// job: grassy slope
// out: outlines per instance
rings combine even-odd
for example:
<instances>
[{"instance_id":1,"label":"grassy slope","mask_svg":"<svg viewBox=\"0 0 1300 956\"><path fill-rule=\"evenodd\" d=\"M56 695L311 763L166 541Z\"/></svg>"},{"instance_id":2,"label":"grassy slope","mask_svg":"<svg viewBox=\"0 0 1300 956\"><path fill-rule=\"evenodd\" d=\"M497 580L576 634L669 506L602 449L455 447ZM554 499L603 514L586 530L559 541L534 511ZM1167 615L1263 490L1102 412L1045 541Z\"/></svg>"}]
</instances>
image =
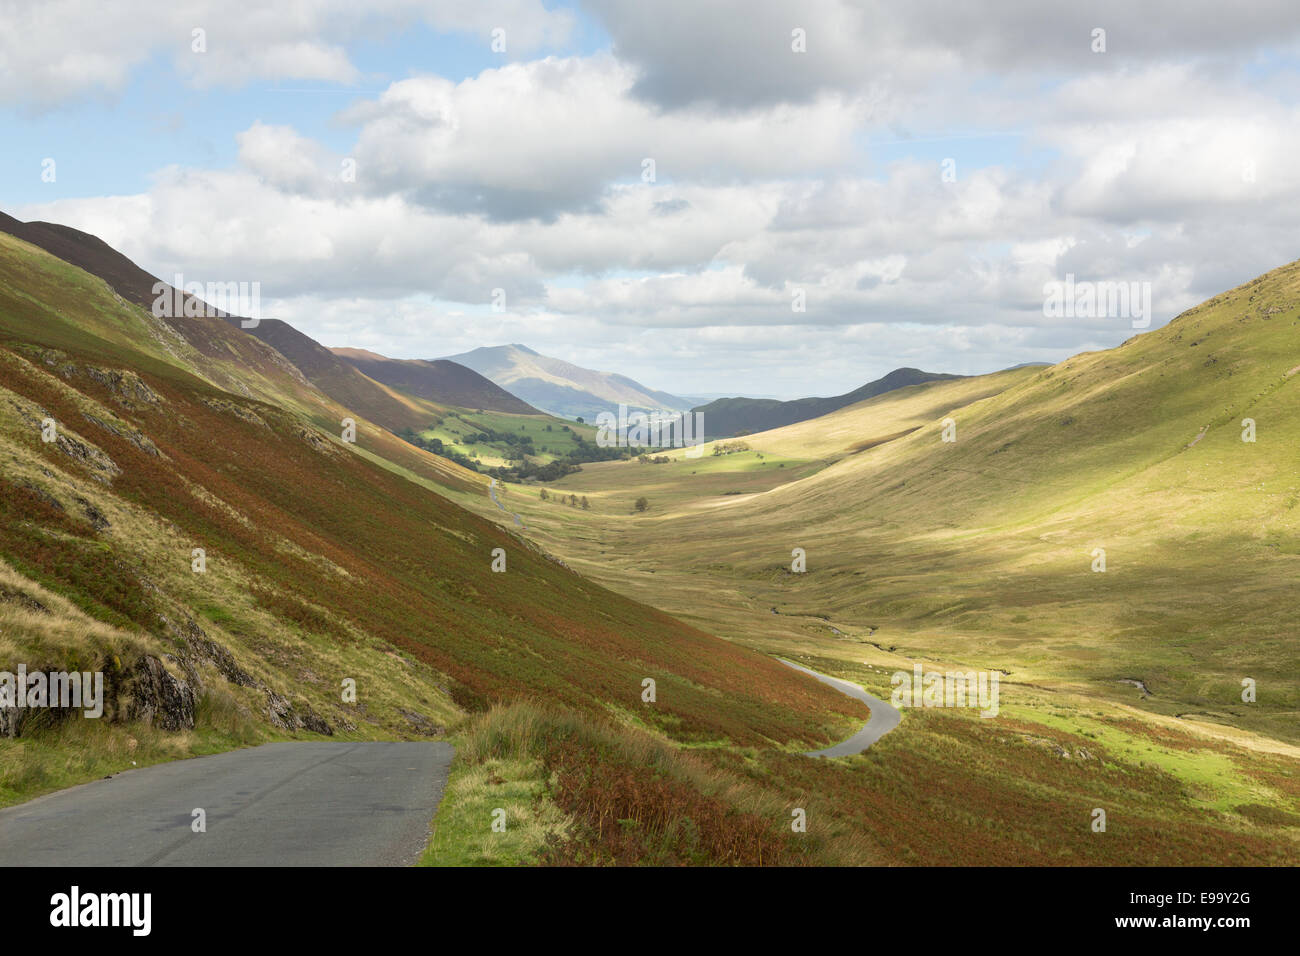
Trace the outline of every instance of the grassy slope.
<instances>
[{"instance_id":1,"label":"grassy slope","mask_svg":"<svg viewBox=\"0 0 1300 956\"><path fill-rule=\"evenodd\" d=\"M911 368L895 369L881 378L842 395L828 398L805 398L788 401L744 398L722 398L698 407L694 411L702 415L705 434L715 439L769 430L829 415L836 411L893 390L935 380L950 380L959 376L926 372Z\"/></svg>"},{"instance_id":2,"label":"grassy slope","mask_svg":"<svg viewBox=\"0 0 1300 956\"><path fill-rule=\"evenodd\" d=\"M313 708L346 733L367 736L419 733L421 723L443 725L492 702L537 697L593 720L642 725L665 738L711 745L799 748L835 739L863 717L864 709L752 652L727 644L583 579L513 536L429 491L433 479L406 480L403 465L315 430L296 411L214 388L205 357L158 343L146 312L120 302L97 281L32 248L0 236L0 480L9 509L0 523L0 552L18 583L14 600L46 594L94 632L89 654L97 658L122 643L159 653L182 648L185 640L161 622L191 619L260 680ZM0 742L0 782L7 801L101 772L104 764L87 755L83 734L58 743L76 720L29 739ZM266 738L257 695L222 686L224 723L204 717L193 746L144 744L153 758ZM37 614L10 636L5 659L56 664L55 618ZM101 470L40 441L39 420L51 416ZM123 761L144 738L136 725L95 731L114 736ZM342 704L338 689L344 676L358 680L359 705ZM644 677L658 680L658 704L649 708L639 700ZM207 574L189 570L194 546L208 550ZM492 550L508 552L507 573L491 572ZM109 523L97 529L87 518L93 511Z\"/></svg>"},{"instance_id":3,"label":"grassy slope","mask_svg":"<svg viewBox=\"0 0 1300 956\"><path fill-rule=\"evenodd\" d=\"M903 727L854 769L785 768L830 793L893 792L901 825L943 833L974 855L994 831L1025 861L1296 861L1300 822L1294 581L1300 568L1296 503L1300 498L1300 269L1293 264L1216 298L1161 329L1110 351L1081 355L1060 365L901 390L817 420L743 439L749 450L659 465L618 462L587 466L556 489L589 496L591 512L538 501L531 490L508 488L505 499L537 539L585 574L742 644L804 659L888 694L890 673L918 661L1006 671L1001 718L987 722L953 711L908 711ZM1090 837L1083 823L1092 806L1123 809L1125 847ZM789 573L793 547L807 549L808 574ZM1259 702L1242 703L1240 681L1258 681ZM944 417L958 424L955 444L939 440ZM1257 421L1258 442L1241 442L1242 420ZM1107 572L1092 573L1093 548L1107 550ZM1145 680L1153 695L1143 700L1124 678ZM1013 807L1018 834L994 822ZM651 500L646 515L634 515L631 503L642 494ZM907 859L936 858L908 841ZM962 792L943 785L962 766Z\"/></svg>"}]
</instances>

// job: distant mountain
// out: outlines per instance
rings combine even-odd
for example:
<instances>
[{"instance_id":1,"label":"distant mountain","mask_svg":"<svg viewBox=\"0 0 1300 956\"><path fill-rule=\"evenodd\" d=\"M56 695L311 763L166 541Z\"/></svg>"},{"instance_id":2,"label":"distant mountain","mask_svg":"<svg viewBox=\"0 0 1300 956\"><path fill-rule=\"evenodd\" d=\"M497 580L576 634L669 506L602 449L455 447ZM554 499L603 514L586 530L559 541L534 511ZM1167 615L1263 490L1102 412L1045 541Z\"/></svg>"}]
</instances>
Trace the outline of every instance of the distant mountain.
<instances>
[{"instance_id":1,"label":"distant mountain","mask_svg":"<svg viewBox=\"0 0 1300 956\"><path fill-rule=\"evenodd\" d=\"M396 360L364 349L334 348L333 353L372 379L411 395L437 403L465 408L529 415L543 414L535 408L506 391L481 374L465 366L449 360Z\"/></svg>"},{"instance_id":2,"label":"distant mountain","mask_svg":"<svg viewBox=\"0 0 1300 956\"><path fill-rule=\"evenodd\" d=\"M912 368L900 368L879 379L843 395L826 398L813 397L789 401L743 398L723 398L692 409L702 414L704 432L708 438L731 437L739 433L756 433L819 417L895 389L932 381L960 378L964 376L926 372Z\"/></svg>"},{"instance_id":3,"label":"distant mountain","mask_svg":"<svg viewBox=\"0 0 1300 956\"><path fill-rule=\"evenodd\" d=\"M514 344L506 346L484 347L445 359L472 369L529 404L552 414L570 418L581 417L591 422L599 412L615 410L620 403L632 409L682 411L689 409L691 402L678 396L648 388L623 375L585 369L562 360L542 355L522 345Z\"/></svg>"}]
</instances>

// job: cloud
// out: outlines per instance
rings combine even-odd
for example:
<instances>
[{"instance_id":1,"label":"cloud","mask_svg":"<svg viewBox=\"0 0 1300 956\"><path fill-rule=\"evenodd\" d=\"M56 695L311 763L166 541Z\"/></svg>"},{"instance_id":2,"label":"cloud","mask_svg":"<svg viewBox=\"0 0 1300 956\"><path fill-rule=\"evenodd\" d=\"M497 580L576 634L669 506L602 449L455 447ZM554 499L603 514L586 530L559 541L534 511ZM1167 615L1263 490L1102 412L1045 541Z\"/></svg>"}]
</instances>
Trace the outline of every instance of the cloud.
<instances>
[{"instance_id":1,"label":"cloud","mask_svg":"<svg viewBox=\"0 0 1300 956\"><path fill-rule=\"evenodd\" d=\"M1300 29L1291 0L1259 0L1247 6L1223 4L1217 0L1099 0L1085 5L1069 0L909 0L819 0L795 5L784 0L667 0L653 5L627 0L584 0L583 5L609 30L617 56L638 69L635 94L671 110L705 102L731 109L748 109L778 102L805 103L830 90L855 95L883 83L900 97L938 84L958 92L973 73L1033 73L1062 78L1097 70L1183 58L1227 58L1234 62L1261 47L1294 51ZM792 30L804 31L806 53L793 50ZM1094 29L1105 30L1105 53L1094 53Z\"/></svg>"},{"instance_id":2,"label":"cloud","mask_svg":"<svg viewBox=\"0 0 1300 956\"><path fill-rule=\"evenodd\" d=\"M1052 4L967 4L936 17L934 5L820 3L587 4L612 35L609 51L504 63L465 80L416 74L343 111L327 146L304 127L253 121L234 131L239 161L228 169L161 167L143 194L64 200L14 211L95 232L153 271L215 281L261 281L264 303L320 340L425 358L513 340L677 391L843 392L898 365L971 373L1114 345L1133 334L1126 318L1054 319L1043 314L1044 284L1072 273L1081 281L1150 281L1158 325L1189 306L1296 257L1300 83L1288 51L1296 36L1281 4L1259 3L1231 18L1208 5L1153 6L1167 18L1107 2L1079 12ZM425 14L394 0L366 16L340 4L311 5L306 25L272 19L244 69L271 69L256 58L277 44L308 43L295 70L344 70L352 32ZM549 43L573 18L523 1L493 6L434 4L444 28L478 32L508 15L510 34ZM126 76L87 39L88 57L65 80L69 90L108 88ZM167 30L187 32L194 10L218 8L190 0ZM1091 27L1107 28L1108 53L1090 52ZM793 27L807 29L808 54L788 49ZM487 308L496 288L507 292L506 314ZM942 156L955 158L956 177L943 176ZM972 127L1000 138L964 136Z\"/></svg>"},{"instance_id":3,"label":"cloud","mask_svg":"<svg viewBox=\"0 0 1300 956\"><path fill-rule=\"evenodd\" d=\"M631 70L609 55L581 58L552 58L503 66L456 84L438 77L419 77L393 84L381 97L346 109L342 118L359 126L356 155L364 186L372 192L399 193L422 205L455 213L479 213L495 219L539 218L598 209L612 183L631 181L678 181L724 183L819 171L847 164L854 154L852 135L863 117L863 107L831 96L798 109L780 105L743 115L719 116L702 110L663 113L629 95L635 78Z\"/></svg>"},{"instance_id":4,"label":"cloud","mask_svg":"<svg viewBox=\"0 0 1300 956\"><path fill-rule=\"evenodd\" d=\"M169 61L179 75L198 88L239 87L253 80L280 79L349 84L360 76L346 49L356 38L390 35L423 22L437 30L478 36L486 47L495 28L506 29L509 51L522 53L567 42L575 26L572 12L548 10L540 0L395 0L308 0L277 4L240 4L217 0L112 0L38 0L5 0L0 5L0 105L18 105L30 110L46 110L83 98L112 98L122 93L132 73L158 55Z\"/></svg>"}]
</instances>

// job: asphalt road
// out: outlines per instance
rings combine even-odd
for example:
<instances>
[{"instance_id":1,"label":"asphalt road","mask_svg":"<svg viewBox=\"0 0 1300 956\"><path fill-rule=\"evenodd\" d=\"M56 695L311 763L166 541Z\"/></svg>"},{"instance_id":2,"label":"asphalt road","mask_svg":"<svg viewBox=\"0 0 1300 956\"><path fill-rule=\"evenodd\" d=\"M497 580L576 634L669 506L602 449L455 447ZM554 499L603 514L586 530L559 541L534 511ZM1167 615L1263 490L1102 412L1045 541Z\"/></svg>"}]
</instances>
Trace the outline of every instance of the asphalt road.
<instances>
[{"instance_id":1,"label":"asphalt road","mask_svg":"<svg viewBox=\"0 0 1300 956\"><path fill-rule=\"evenodd\" d=\"M809 675L849 696L862 701L870 707L871 713L869 721L854 735L847 740L830 748L814 752L808 752L807 756L822 757L842 757L863 752L901 723L901 713L890 704L868 693L861 687L848 681L824 675L804 667L782 659L783 664Z\"/></svg>"},{"instance_id":2,"label":"asphalt road","mask_svg":"<svg viewBox=\"0 0 1300 956\"><path fill-rule=\"evenodd\" d=\"M0 858L6 866L291 866L410 865L422 852L447 778L453 747L437 742L280 743L136 769L0 810ZM206 832L192 832L195 808L206 811Z\"/></svg>"}]
</instances>

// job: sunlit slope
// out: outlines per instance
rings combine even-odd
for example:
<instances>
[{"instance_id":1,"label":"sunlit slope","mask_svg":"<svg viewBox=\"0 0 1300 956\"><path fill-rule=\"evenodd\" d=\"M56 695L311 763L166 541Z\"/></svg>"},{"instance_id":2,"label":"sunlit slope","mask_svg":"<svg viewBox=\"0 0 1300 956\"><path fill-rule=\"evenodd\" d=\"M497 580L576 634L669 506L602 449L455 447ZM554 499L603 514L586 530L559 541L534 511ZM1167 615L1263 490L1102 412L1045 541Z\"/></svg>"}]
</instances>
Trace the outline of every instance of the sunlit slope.
<instances>
[{"instance_id":1,"label":"sunlit slope","mask_svg":"<svg viewBox=\"0 0 1300 956\"><path fill-rule=\"evenodd\" d=\"M753 448L790 458L834 461L898 439L942 417L952 410L998 394L1034 375L1038 369L1022 368L975 377L938 381L899 388L814 419L744 437L741 441Z\"/></svg>"},{"instance_id":2,"label":"sunlit slope","mask_svg":"<svg viewBox=\"0 0 1300 956\"><path fill-rule=\"evenodd\" d=\"M912 368L899 368L846 394L824 398L805 398L789 401L765 399L733 398L719 399L692 410L703 416L704 432L711 437L724 437L765 431L829 415L842 408L857 404L893 390L936 380L950 380L961 376L925 372Z\"/></svg>"},{"instance_id":3,"label":"sunlit slope","mask_svg":"<svg viewBox=\"0 0 1300 956\"><path fill-rule=\"evenodd\" d=\"M819 478L831 487L853 487L886 496L893 508L917 508L932 524L957 523L968 527L1040 518L1088 497L1105 496L1090 506L1102 513L1125 511L1126 501L1106 494L1120 487L1159 489L1165 501L1139 510L1155 517L1177 519L1173 498L1193 508L1204 490L1220 497L1222 519L1250 517L1266 526L1294 527L1294 513L1287 503L1296 479L1300 369L1300 270L1292 264L1187 312L1164 328L1104 352L1088 353L1032 374L1015 387L969 407L939 410L924 429L875 450ZM941 442L942 419L951 416L956 428L956 442ZM1254 419L1259 440L1243 443L1243 419ZM1251 491L1260 479L1280 481L1257 500Z\"/></svg>"},{"instance_id":4,"label":"sunlit slope","mask_svg":"<svg viewBox=\"0 0 1300 956\"><path fill-rule=\"evenodd\" d=\"M1293 264L1267 274L1113 350L1081 355L1051 368L1002 373L1009 387L981 398L981 380L902 390L818 420L743 439L750 451L656 466L592 466L560 484L619 516L615 553L597 556L591 567L625 567L629 594L675 594L674 573L703 603L694 620L736 634L745 614L777 608L754 626L775 633L788 616L907 653L1010 669L1015 680L1075 682L1096 692L1137 697L1123 679L1143 680L1151 693L1143 708L1259 728L1295 740L1300 697L1295 672L1300 646L1294 627L1300 544L1300 270ZM791 550L807 551L807 574L791 574ZM1260 696L1253 704L1240 699L1243 679L1256 680ZM637 493L651 499L647 514L634 517L631 506ZM1245 418L1255 422L1256 442L1242 441ZM955 442L942 441L945 418L955 426ZM577 531L558 529L556 549ZM631 568L657 571L641 579Z\"/></svg>"}]
</instances>

